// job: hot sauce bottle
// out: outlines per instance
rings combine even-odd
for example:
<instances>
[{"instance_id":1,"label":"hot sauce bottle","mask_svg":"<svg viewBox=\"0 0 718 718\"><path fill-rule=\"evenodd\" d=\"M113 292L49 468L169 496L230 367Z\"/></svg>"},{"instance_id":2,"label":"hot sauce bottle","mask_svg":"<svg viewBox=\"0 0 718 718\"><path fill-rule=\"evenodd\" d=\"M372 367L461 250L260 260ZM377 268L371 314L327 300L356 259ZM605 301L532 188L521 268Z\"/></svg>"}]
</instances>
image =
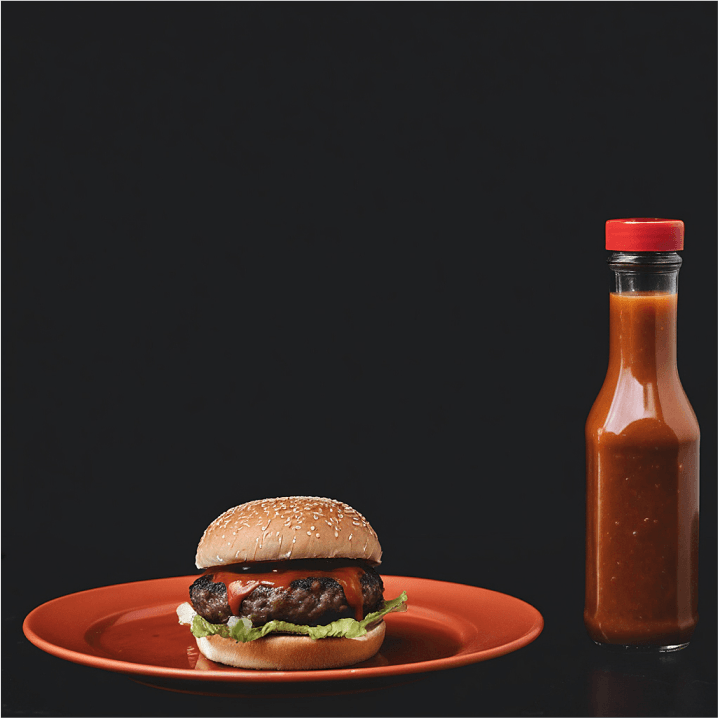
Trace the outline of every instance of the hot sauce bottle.
<instances>
[{"instance_id":1,"label":"hot sauce bottle","mask_svg":"<svg viewBox=\"0 0 718 718\"><path fill-rule=\"evenodd\" d=\"M678 274L683 259L676 253L684 248L684 224L679 220L636 218L606 222L606 249L611 252L608 262L613 274L610 298L610 338L607 376L586 422L587 496L586 584L584 621L592 641L606 646L667 652L687 647L698 619L697 599L699 492L699 425L679 378L676 359Z\"/></svg>"}]
</instances>

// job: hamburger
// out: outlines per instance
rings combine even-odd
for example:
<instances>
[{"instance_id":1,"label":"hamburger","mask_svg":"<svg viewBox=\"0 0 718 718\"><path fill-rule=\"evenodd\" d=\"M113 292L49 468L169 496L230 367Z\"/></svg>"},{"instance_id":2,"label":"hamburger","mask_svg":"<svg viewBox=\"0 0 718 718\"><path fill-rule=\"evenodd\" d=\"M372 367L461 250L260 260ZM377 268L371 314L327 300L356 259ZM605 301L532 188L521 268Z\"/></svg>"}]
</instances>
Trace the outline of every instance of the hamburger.
<instances>
[{"instance_id":1,"label":"hamburger","mask_svg":"<svg viewBox=\"0 0 718 718\"><path fill-rule=\"evenodd\" d=\"M381 562L382 550L376 534L364 516L343 502L325 498L296 496L253 501L228 509L207 527L197 547L196 567L205 571L189 586L189 601L177 607L180 623L188 624L202 655L213 661L240 668L288 670L325 669L351 665L371 658L379 651L385 636L384 616L390 612L406 610L406 593L390 601L384 600L382 579L375 569Z\"/></svg>"}]
</instances>

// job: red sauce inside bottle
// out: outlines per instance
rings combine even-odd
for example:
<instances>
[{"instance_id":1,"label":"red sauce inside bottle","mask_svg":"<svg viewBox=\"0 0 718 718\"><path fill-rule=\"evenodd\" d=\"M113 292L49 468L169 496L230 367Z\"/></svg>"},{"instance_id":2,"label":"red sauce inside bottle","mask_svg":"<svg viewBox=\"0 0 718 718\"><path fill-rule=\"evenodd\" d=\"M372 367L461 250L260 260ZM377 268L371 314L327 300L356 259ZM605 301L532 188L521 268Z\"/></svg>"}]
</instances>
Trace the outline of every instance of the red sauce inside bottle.
<instances>
[{"instance_id":1,"label":"red sauce inside bottle","mask_svg":"<svg viewBox=\"0 0 718 718\"><path fill-rule=\"evenodd\" d=\"M677 294L654 292L634 292L610 295L611 352L607 377L586 423L587 455L587 541L585 622L592 639L598 643L626 645L680 645L689 641L697 621L698 521L699 499L699 426L681 385L676 366L676 334Z\"/></svg>"},{"instance_id":2,"label":"red sauce inside bottle","mask_svg":"<svg viewBox=\"0 0 718 718\"><path fill-rule=\"evenodd\" d=\"M308 562L296 561L273 563L241 564L210 568L204 574L210 575L215 583L220 582L226 585L229 607L234 615L238 615L243 600L260 585L287 589L294 580L306 578L331 578L337 581L343 589L347 603L354 612L356 620L363 620L363 595L360 579L365 570L361 563L335 561L327 559Z\"/></svg>"}]
</instances>

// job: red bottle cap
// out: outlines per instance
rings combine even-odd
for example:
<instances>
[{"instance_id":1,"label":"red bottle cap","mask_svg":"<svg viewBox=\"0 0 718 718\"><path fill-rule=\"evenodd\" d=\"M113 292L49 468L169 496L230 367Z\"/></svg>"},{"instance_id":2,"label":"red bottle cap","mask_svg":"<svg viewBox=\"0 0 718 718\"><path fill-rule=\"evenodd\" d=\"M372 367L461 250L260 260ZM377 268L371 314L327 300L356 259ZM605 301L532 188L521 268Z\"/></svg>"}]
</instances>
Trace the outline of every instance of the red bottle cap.
<instances>
[{"instance_id":1,"label":"red bottle cap","mask_svg":"<svg viewBox=\"0 0 718 718\"><path fill-rule=\"evenodd\" d=\"M630 218L626 219L607 220L606 225L606 249L616 251L650 252L648 251L666 252L683 250L684 244L684 223L680 220L656 218Z\"/></svg>"}]
</instances>

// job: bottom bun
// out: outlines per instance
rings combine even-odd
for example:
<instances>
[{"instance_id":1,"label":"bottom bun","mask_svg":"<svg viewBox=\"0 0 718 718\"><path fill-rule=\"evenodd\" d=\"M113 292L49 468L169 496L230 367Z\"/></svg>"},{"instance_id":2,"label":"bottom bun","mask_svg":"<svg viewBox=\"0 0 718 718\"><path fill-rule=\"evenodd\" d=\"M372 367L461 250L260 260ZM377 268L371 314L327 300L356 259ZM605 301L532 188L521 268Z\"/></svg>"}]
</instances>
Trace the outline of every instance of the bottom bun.
<instances>
[{"instance_id":1,"label":"bottom bun","mask_svg":"<svg viewBox=\"0 0 718 718\"><path fill-rule=\"evenodd\" d=\"M352 665L369 659L379 651L383 642L385 633L385 622L381 621L360 638L325 638L315 640L307 636L282 634L275 634L245 643L237 642L232 639L214 635L196 639L199 650L205 657L213 661L238 668L288 670L330 669Z\"/></svg>"}]
</instances>

